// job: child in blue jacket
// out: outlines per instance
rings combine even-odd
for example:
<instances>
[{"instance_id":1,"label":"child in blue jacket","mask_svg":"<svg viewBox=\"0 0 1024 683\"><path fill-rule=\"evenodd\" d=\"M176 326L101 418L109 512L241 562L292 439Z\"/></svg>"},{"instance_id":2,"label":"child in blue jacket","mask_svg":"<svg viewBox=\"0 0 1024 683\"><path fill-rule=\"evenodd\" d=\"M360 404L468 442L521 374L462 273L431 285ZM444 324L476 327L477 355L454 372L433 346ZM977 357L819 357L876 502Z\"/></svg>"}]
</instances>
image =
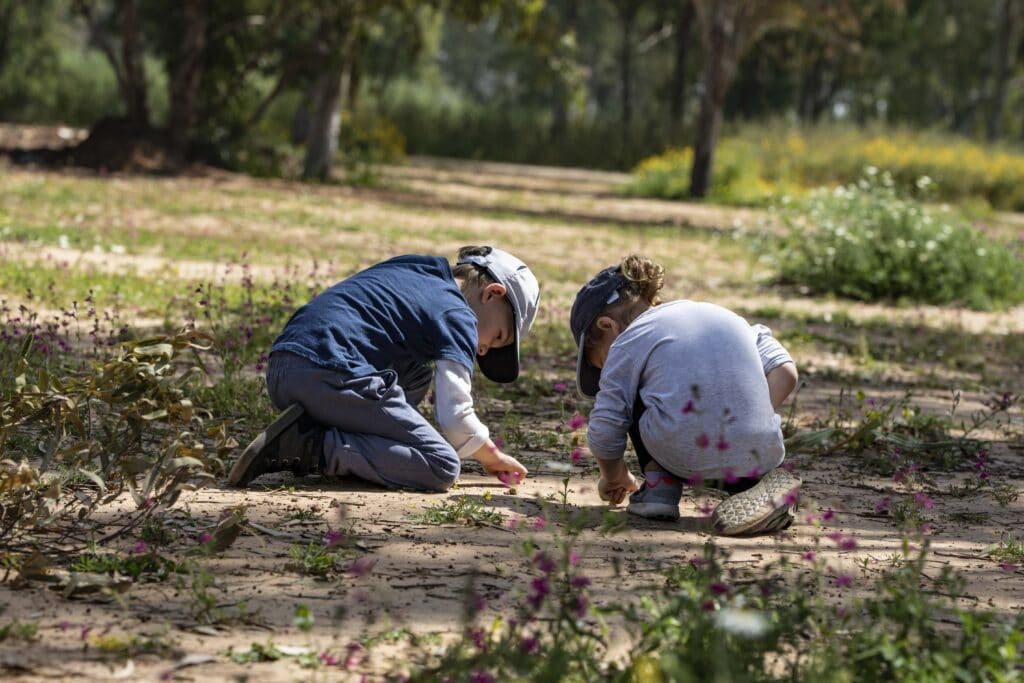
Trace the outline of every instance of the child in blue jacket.
<instances>
[{"instance_id":1,"label":"child in blue jacket","mask_svg":"<svg viewBox=\"0 0 1024 683\"><path fill-rule=\"evenodd\" d=\"M243 487L262 473L289 470L299 476L312 473L354 476L383 486L435 491L446 491L459 477L461 457L473 456L493 475L517 481L528 475L525 466L499 449L474 411L470 385L475 360L488 379L509 383L518 377L520 343L533 324L539 301L539 285L529 268L510 253L491 247L463 247L453 269L443 257L403 255L368 268L322 292L294 313L273 345L266 373L268 393L275 407L284 412L247 447L229 474L229 484ZM416 410L434 379L435 385L435 417L441 434Z\"/></svg>"}]
</instances>

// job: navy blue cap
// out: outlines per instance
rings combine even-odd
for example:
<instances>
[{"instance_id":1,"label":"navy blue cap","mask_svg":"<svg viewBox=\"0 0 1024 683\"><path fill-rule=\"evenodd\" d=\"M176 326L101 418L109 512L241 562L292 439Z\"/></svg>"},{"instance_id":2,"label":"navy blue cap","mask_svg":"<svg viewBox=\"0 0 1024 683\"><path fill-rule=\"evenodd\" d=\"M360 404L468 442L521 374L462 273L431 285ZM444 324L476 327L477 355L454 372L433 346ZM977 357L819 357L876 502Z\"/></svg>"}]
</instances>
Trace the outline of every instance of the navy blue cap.
<instances>
[{"instance_id":1,"label":"navy blue cap","mask_svg":"<svg viewBox=\"0 0 1024 683\"><path fill-rule=\"evenodd\" d=\"M578 346L577 369L577 388L583 395L593 397L598 393L601 370L590 364L585 357L584 352L587 332L606 305L617 300L619 290L629 282L621 272L620 266L609 266L601 271L579 290L575 298L570 315L570 324L573 336Z\"/></svg>"}]
</instances>

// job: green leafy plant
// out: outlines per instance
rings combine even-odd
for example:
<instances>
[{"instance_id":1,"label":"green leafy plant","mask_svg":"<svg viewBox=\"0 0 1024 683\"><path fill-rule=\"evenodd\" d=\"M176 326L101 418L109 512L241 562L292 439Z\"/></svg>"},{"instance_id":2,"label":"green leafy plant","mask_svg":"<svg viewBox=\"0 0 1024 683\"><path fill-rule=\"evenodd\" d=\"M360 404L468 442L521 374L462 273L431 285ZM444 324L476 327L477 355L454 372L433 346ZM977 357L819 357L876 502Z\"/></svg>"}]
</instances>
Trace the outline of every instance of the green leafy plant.
<instances>
[{"instance_id":1,"label":"green leafy plant","mask_svg":"<svg viewBox=\"0 0 1024 683\"><path fill-rule=\"evenodd\" d=\"M347 552L333 548L317 542L311 542L305 545L294 544L290 547L289 552L290 562L285 566L289 569L303 574L322 578L343 570L346 565Z\"/></svg>"},{"instance_id":2,"label":"green leafy plant","mask_svg":"<svg viewBox=\"0 0 1024 683\"><path fill-rule=\"evenodd\" d=\"M171 506L183 492L203 486L224 468L222 457L235 446L222 425L207 427L203 418L197 414L188 393L201 369L181 354L201 346L206 336L186 329L174 336L145 339L122 344L112 356L94 361L89 367L59 375L29 363L33 340L27 336L18 362L23 372L16 379L14 391L0 399L0 450L11 433L36 426L48 436L40 460L31 464L7 460L0 464L0 538L12 544L42 528L52 528L59 519L81 519L101 504L129 491L140 511L134 522L140 522L156 505ZM189 428L198 428L215 441L213 452Z\"/></svg>"},{"instance_id":3,"label":"green leafy plant","mask_svg":"<svg viewBox=\"0 0 1024 683\"><path fill-rule=\"evenodd\" d=\"M1004 307L1024 301L1024 262L1014 246L991 240L953 212L936 211L915 200L899 197L888 174L869 175L854 184L832 190L815 190L805 199L788 204L781 213L789 232L779 243L774 257L780 280L817 294L832 294L865 301L900 300L933 304L959 303L977 309Z\"/></svg>"},{"instance_id":4,"label":"green leafy plant","mask_svg":"<svg viewBox=\"0 0 1024 683\"><path fill-rule=\"evenodd\" d=\"M140 552L126 555L100 554L94 550L75 558L69 566L72 571L113 574L120 574L138 581L158 582L167 580L176 574L185 574L190 570L187 564L176 562L153 552Z\"/></svg>"},{"instance_id":5,"label":"green leafy plant","mask_svg":"<svg viewBox=\"0 0 1024 683\"><path fill-rule=\"evenodd\" d=\"M472 526L491 525L500 525L504 517L498 512L484 506L481 500L471 498L464 495L455 498L453 502L445 501L426 508L424 512L414 517L417 521L428 522L434 524L459 524Z\"/></svg>"}]
</instances>

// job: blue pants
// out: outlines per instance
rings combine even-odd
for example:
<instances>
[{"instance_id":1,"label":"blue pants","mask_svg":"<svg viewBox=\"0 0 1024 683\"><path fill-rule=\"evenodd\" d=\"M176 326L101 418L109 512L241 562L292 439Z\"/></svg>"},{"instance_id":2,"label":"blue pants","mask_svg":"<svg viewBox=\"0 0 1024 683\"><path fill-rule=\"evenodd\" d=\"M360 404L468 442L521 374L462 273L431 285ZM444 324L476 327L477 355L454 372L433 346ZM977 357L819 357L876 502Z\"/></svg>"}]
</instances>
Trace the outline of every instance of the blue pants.
<instances>
[{"instance_id":1,"label":"blue pants","mask_svg":"<svg viewBox=\"0 0 1024 683\"><path fill-rule=\"evenodd\" d=\"M334 475L350 475L387 487L445 492L456 480L460 472L460 459L452 447L416 409L428 391L432 375L431 365L390 369L364 377L351 377L339 371L322 367L295 354L277 351L269 359L266 375L269 396L275 407L282 411L293 403L299 403L311 417L326 427L324 443L324 473Z\"/></svg>"}]
</instances>

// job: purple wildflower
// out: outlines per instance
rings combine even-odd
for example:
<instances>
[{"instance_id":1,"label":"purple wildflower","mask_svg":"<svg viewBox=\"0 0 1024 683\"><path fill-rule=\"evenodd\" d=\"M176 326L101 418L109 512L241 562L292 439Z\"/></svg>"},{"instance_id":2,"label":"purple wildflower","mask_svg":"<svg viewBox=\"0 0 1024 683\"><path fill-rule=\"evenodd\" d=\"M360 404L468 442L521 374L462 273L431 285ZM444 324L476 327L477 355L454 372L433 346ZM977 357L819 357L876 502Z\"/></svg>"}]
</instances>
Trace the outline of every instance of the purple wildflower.
<instances>
[{"instance_id":1,"label":"purple wildflower","mask_svg":"<svg viewBox=\"0 0 1024 683\"><path fill-rule=\"evenodd\" d=\"M688 400L681 410L682 414L687 414L695 411L695 406L693 400Z\"/></svg>"},{"instance_id":2,"label":"purple wildflower","mask_svg":"<svg viewBox=\"0 0 1024 683\"><path fill-rule=\"evenodd\" d=\"M377 558L373 558L364 555L354 560L348 567L348 573L357 578L363 577L371 572L377 562Z\"/></svg>"},{"instance_id":3,"label":"purple wildflower","mask_svg":"<svg viewBox=\"0 0 1024 683\"><path fill-rule=\"evenodd\" d=\"M584 417L577 412L570 420L568 424L569 428L574 431L578 429L584 425L586 421Z\"/></svg>"},{"instance_id":4,"label":"purple wildflower","mask_svg":"<svg viewBox=\"0 0 1024 683\"><path fill-rule=\"evenodd\" d=\"M695 443L698 447L702 449L706 449L710 444L710 440L707 434L702 432L695 438Z\"/></svg>"},{"instance_id":5,"label":"purple wildflower","mask_svg":"<svg viewBox=\"0 0 1024 683\"><path fill-rule=\"evenodd\" d=\"M934 505L934 501L929 497L923 493L918 492L914 494L915 502L922 508L927 509L931 509Z\"/></svg>"}]
</instances>

